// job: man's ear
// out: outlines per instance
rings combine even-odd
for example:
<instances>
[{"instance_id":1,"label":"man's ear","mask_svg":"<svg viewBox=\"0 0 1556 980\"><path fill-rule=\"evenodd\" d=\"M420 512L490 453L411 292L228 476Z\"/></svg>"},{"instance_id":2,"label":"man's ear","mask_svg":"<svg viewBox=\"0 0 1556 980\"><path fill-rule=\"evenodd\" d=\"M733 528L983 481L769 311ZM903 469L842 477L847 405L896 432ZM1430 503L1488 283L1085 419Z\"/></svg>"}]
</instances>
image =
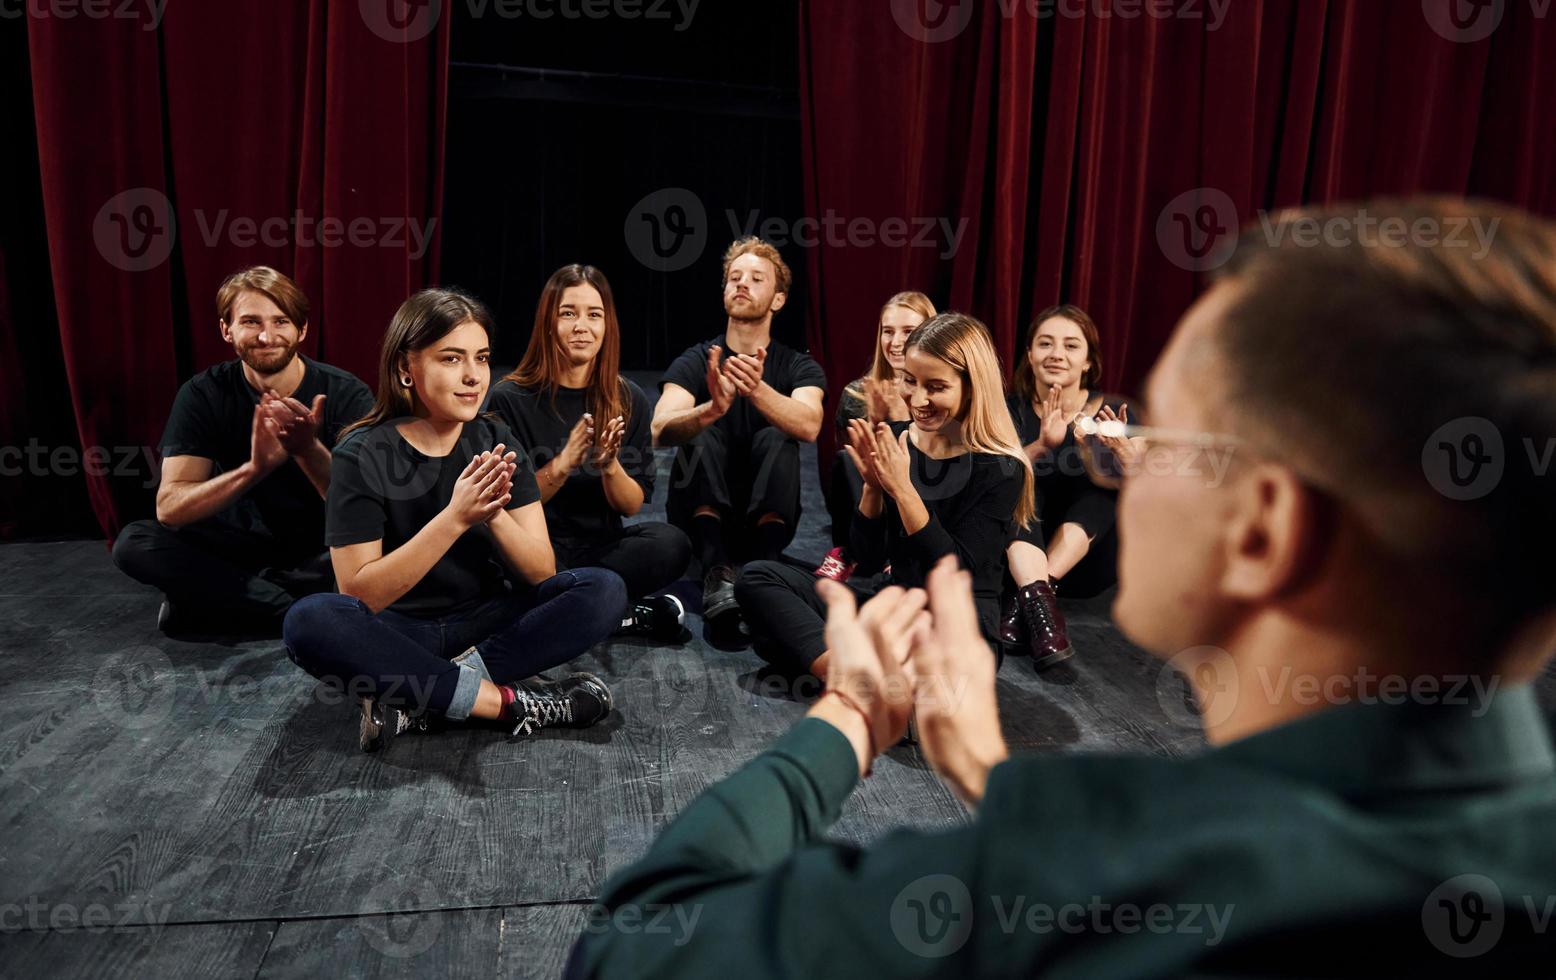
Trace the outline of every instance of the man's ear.
<instances>
[{"instance_id":1,"label":"man's ear","mask_svg":"<svg viewBox=\"0 0 1556 980\"><path fill-rule=\"evenodd\" d=\"M305 321L299 325L298 340L299 344L307 337L309 323Z\"/></svg>"},{"instance_id":2,"label":"man's ear","mask_svg":"<svg viewBox=\"0 0 1556 980\"><path fill-rule=\"evenodd\" d=\"M1250 602L1269 601L1298 591L1308 583L1332 543L1333 523L1326 500L1283 465L1260 463L1225 489L1234 496L1225 524L1225 558L1220 589L1230 598Z\"/></svg>"},{"instance_id":3,"label":"man's ear","mask_svg":"<svg viewBox=\"0 0 1556 980\"><path fill-rule=\"evenodd\" d=\"M781 291L775 293L771 306L771 311L776 312L782 309L787 300L787 293Z\"/></svg>"},{"instance_id":4,"label":"man's ear","mask_svg":"<svg viewBox=\"0 0 1556 980\"><path fill-rule=\"evenodd\" d=\"M233 341L230 327L225 318L219 318L219 331L224 342L231 344Z\"/></svg>"}]
</instances>

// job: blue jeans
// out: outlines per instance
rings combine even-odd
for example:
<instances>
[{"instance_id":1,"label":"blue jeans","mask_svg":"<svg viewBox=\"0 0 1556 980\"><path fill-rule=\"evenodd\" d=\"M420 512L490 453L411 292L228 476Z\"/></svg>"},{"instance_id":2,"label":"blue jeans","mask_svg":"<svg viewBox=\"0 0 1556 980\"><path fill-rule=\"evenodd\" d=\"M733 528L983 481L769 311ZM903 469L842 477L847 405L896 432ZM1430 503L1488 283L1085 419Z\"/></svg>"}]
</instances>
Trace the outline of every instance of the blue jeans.
<instances>
[{"instance_id":1,"label":"blue jeans","mask_svg":"<svg viewBox=\"0 0 1556 980\"><path fill-rule=\"evenodd\" d=\"M282 631L289 657L309 674L355 695L374 697L389 705L412 711L429 710L458 721L469 718L483 679L502 684L520 680L575 658L617 629L627 602L626 589L619 575L597 567L564 571L526 590L491 599L467 611L438 618L418 618L386 610L375 614L357 598L338 594L316 594L295 602L286 614Z\"/></svg>"}]
</instances>

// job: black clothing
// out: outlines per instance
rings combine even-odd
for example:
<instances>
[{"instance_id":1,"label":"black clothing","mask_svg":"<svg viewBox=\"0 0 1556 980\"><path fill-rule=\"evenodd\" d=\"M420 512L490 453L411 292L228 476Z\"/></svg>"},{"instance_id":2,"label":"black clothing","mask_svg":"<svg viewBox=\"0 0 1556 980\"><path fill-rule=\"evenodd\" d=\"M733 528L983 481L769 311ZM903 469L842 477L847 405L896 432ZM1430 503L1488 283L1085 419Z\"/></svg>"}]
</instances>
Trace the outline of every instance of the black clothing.
<instances>
[{"instance_id":1,"label":"black clothing","mask_svg":"<svg viewBox=\"0 0 1556 980\"><path fill-rule=\"evenodd\" d=\"M213 461L212 477L237 468L251 459L253 413L262 395L248 384L239 359L213 366L186 381L175 398L161 442L162 457L193 456ZM282 540L284 550L315 554L322 550L325 524L323 499L294 460L289 460L259 482L217 518L238 527L271 535ZM343 370L302 356L306 373L292 397L310 408L316 395L325 394L324 419L317 437L324 447L333 450L341 429L371 412L374 401L371 391L358 378Z\"/></svg>"},{"instance_id":2,"label":"black clothing","mask_svg":"<svg viewBox=\"0 0 1556 980\"><path fill-rule=\"evenodd\" d=\"M572 429L588 410L586 389L558 387L554 402L546 389L523 387L512 381L503 381L493 387L488 408L498 414L514 432L536 473L549 463L566 445ZM591 462L579 467L544 505L549 533L554 537L585 540L623 528L622 516L606 499L601 476ZM646 394L633 381L622 379L631 406L618 458L623 470L643 488L645 502L653 498L655 461L651 443L651 412ZM594 419L596 434L602 434L609 419Z\"/></svg>"},{"instance_id":3,"label":"black clothing","mask_svg":"<svg viewBox=\"0 0 1556 980\"><path fill-rule=\"evenodd\" d=\"M517 452L521 443L504 422L483 415L464 425L454 449L445 458L426 457L402 437L397 426L412 420L403 418L352 432L335 451L328 500L327 545L334 547L380 540L386 555L410 540L448 505L457 479L474 456L503 444ZM408 616L429 617L444 616L463 611L508 590L506 574L489 527L480 524L461 536L415 586L388 608ZM539 493L527 456L518 451L508 511L539 501Z\"/></svg>"},{"instance_id":4,"label":"black clothing","mask_svg":"<svg viewBox=\"0 0 1556 980\"><path fill-rule=\"evenodd\" d=\"M685 573L691 558L691 544L685 532L661 522L642 522L623 526L620 530L602 532L590 539L552 538L559 570L591 567L602 568L616 573L625 583L628 599L633 600L655 593L674 583Z\"/></svg>"}]
</instances>

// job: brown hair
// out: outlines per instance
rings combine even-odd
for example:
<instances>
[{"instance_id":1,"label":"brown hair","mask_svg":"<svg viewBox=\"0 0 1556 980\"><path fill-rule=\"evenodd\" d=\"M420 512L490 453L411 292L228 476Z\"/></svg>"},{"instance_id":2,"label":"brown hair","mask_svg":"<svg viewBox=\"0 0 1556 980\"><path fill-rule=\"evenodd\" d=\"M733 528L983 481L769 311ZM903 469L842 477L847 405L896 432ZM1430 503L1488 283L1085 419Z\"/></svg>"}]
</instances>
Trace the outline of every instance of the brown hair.
<instances>
[{"instance_id":1,"label":"brown hair","mask_svg":"<svg viewBox=\"0 0 1556 980\"><path fill-rule=\"evenodd\" d=\"M914 329L905 345L944 361L960 374L966 394L966 406L959 419L963 443L973 452L1003 455L1016 461L1023 479L1023 491L1013 516L1020 526L1027 527L1036 516L1033 472L1004 399L1004 389L993 341L985 325L975 318L961 313L949 312L934 317Z\"/></svg>"},{"instance_id":2,"label":"brown hair","mask_svg":"<svg viewBox=\"0 0 1556 980\"><path fill-rule=\"evenodd\" d=\"M1023 345L1019 348L1013 380L1013 388L1028 400L1037 397L1037 381L1031 365L1029 353L1037 332L1043 323L1050 319L1057 318L1068 320L1080 328L1087 345L1087 355L1090 365L1081 380L1081 385L1089 391L1099 383L1102 373L1102 360L1100 332L1094 320L1080 307L1069 304L1060 304L1045 309L1034 317L1026 330Z\"/></svg>"},{"instance_id":3,"label":"brown hair","mask_svg":"<svg viewBox=\"0 0 1556 980\"><path fill-rule=\"evenodd\" d=\"M558 269L547 281L538 300L532 332L524 355L518 367L504 378L525 387L546 390L553 405L567 361L562 341L556 329L563 293L571 286L590 285L599 292L604 310L604 328L601 346L592 364L587 385L586 401L601 432L606 421L621 416L624 422L630 422L631 402L625 382L619 375L620 335L618 316L609 284L602 272L593 266L574 263Z\"/></svg>"},{"instance_id":4,"label":"brown hair","mask_svg":"<svg viewBox=\"0 0 1556 980\"><path fill-rule=\"evenodd\" d=\"M761 238L751 236L739 239L732 243L724 254L722 269L722 282L727 282L731 265L738 258L747 254L753 254L770 262L774 268L776 279L776 292L787 294L792 284L792 273L776 247Z\"/></svg>"},{"instance_id":5,"label":"brown hair","mask_svg":"<svg viewBox=\"0 0 1556 980\"><path fill-rule=\"evenodd\" d=\"M1493 571L1503 619L1516 620L1556 605L1550 577L1535 563L1556 550L1556 510L1551 479L1524 461L1523 446L1543 444L1556 430L1556 225L1503 205L1431 198L1277 214L1272 232L1248 229L1220 276L1237 284L1214 334L1222 401L1217 423L1259 445L1277 447L1294 469L1373 519L1372 531L1405 557L1434 555L1484 592L1487 571ZM1468 437L1478 430L1502 441L1505 473L1469 500L1448 481L1454 453L1475 449ZM1303 247L1292 226L1355 221L1365 213L1383 234L1345 246ZM1449 232L1474 226L1481 242L1425 244L1402 231L1390 241L1386 228L1415 229L1424 221ZM1332 339L1315 344L1316 332Z\"/></svg>"},{"instance_id":6,"label":"brown hair","mask_svg":"<svg viewBox=\"0 0 1556 980\"><path fill-rule=\"evenodd\" d=\"M400 384L401 358L409 353L426 349L466 321L474 321L482 326L490 338L494 332L494 320L484 305L474 298L454 289L432 288L418 292L405 301L392 318L381 347L375 404L368 414L343 429L337 442L356 429L370 427L415 413L412 390Z\"/></svg>"},{"instance_id":7,"label":"brown hair","mask_svg":"<svg viewBox=\"0 0 1556 980\"><path fill-rule=\"evenodd\" d=\"M267 266L255 266L238 271L226 278L217 290L216 309L220 320L230 324L233 306L244 291L258 292L271 300L299 328L307 325L310 307L306 296L293 280L275 269Z\"/></svg>"},{"instance_id":8,"label":"brown hair","mask_svg":"<svg viewBox=\"0 0 1556 980\"><path fill-rule=\"evenodd\" d=\"M884 381L896 381L896 373L885 356L880 343L880 318L892 307L901 307L916 313L925 321L937 316L937 312L932 302L925 294L915 291L903 291L894 295L883 304L877 321L875 350L871 366L866 377Z\"/></svg>"}]
</instances>

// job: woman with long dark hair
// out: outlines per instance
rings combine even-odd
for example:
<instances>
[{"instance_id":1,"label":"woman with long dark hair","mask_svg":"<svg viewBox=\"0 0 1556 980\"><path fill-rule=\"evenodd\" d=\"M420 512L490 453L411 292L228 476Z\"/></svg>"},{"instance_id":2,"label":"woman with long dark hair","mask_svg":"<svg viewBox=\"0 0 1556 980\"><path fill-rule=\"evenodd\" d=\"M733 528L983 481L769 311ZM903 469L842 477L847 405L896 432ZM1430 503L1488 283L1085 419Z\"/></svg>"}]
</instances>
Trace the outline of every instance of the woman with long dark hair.
<instances>
[{"instance_id":1,"label":"woman with long dark hair","mask_svg":"<svg viewBox=\"0 0 1556 980\"><path fill-rule=\"evenodd\" d=\"M282 628L290 658L309 673L362 698L359 744L367 752L409 728L426 729L431 719L494 719L513 726L515 734L553 725L583 727L601 720L613 707L610 692L599 678L583 672L555 682L532 679L541 671L566 663L612 632L626 603L625 588L615 573L591 568L557 572L533 473L505 422L479 414L489 382L491 316L478 301L451 289L428 289L409 298L394 316L383 343L376 403L370 414L347 429L334 453L325 532L340 594L316 595L292 605Z\"/></svg>"},{"instance_id":2,"label":"woman with long dark hair","mask_svg":"<svg viewBox=\"0 0 1556 980\"><path fill-rule=\"evenodd\" d=\"M864 479L851 528L851 551L858 556L859 569L846 585L858 596L869 596L889 585L922 587L931 566L949 554L971 574L981 629L992 648L997 638L1000 590L1005 572L1005 551L1017 528L1032 519L1032 474L1003 400L1004 390L995 348L984 324L961 313L945 313L928 320L913 331L906 343L902 391L912 421L891 423L852 419L848 453ZM825 677L828 663L824 625L825 605L810 574L782 561L759 561L745 567L735 588L751 629L755 652L778 667Z\"/></svg>"},{"instance_id":3,"label":"woman with long dark hair","mask_svg":"<svg viewBox=\"0 0 1556 980\"><path fill-rule=\"evenodd\" d=\"M633 603L622 627L669 640L682 636L684 607L674 595L652 595L683 576L691 559L691 545L686 533L663 522L624 524L623 517L635 516L653 493L655 471L648 398L639 386L619 374L620 327L610 285L601 271L590 265L572 264L555 271L542 289L528 346L519 366L493 388L490 406L516 433L533 466L559 568L599 566L619 574Z\"/></svg>"},{"instance_id":4,"label":"woman with long dark hair","mask_svg":"<svg viewBox=\"0 0 1556 980\"><path fill-rule=\"evenodd\" d=\"M1096 390L1102 371L1101 334L1091 316L1075 305L1058 305L1038 313L1027 330L1007 404L1034 472L1037 520L1020 532L1008 550L1009 569L1017 592L1002 616L1001 639L1008 644L1028 646L1039 670L1068 659L1073 653L1064 617L1057 604L1057 582L1090 557L1092 594L1108 586L1114 578L1112 544L1118 493L1097 485L1088 476L1074 427L1081 419L1128 420L1128 410L1122 399ZM1103 551L1093 552L1099 540L1104 542Z\"/></svg>"}]
</instances>

